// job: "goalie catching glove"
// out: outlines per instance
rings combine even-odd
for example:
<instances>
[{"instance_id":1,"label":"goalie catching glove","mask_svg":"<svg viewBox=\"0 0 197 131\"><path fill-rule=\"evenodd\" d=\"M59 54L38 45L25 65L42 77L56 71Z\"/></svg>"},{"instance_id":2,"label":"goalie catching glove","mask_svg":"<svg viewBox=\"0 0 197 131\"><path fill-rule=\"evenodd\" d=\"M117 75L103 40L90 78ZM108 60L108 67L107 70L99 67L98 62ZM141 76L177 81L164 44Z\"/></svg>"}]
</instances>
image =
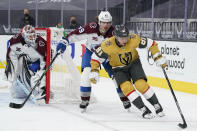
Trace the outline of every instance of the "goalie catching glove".
<instances>
[{"instance_id":1,"label":"goalie catching glove","mask_svg":"<svg viewBox=\"0 0 197 131\"><path fill-rule=\"evenodd\" d=\"M163 68L167 67L166 66L166 61L165 57L164 57L159 53L155 53L157 54L153 55L153 58L156 63L157 66L161 66Z\"/></svg>"},{"instance_id":2,"label":"goalie catching glove","mask_svg":"<svg viewBox=\"0 0 197 131\"><path fill-rule=\"evenodd\" d=\"M96 84L99 80L99 73L96 71L91 71L89 77L91 83Z\"/></svg>"},{"instance_id":3,"label":"goalie catching glove","mask_svg":"<svg viewBox=\"0 0 197 131\"><path fill-rule=\"evenodd\" d=\"M57 53L60 49L62 54L63 53L64 53L66 49L66 48L69 44L69 43L68 39L64 38L62 38L62 41L61 39L56 48Z\"/></svg>"}]
</instances>

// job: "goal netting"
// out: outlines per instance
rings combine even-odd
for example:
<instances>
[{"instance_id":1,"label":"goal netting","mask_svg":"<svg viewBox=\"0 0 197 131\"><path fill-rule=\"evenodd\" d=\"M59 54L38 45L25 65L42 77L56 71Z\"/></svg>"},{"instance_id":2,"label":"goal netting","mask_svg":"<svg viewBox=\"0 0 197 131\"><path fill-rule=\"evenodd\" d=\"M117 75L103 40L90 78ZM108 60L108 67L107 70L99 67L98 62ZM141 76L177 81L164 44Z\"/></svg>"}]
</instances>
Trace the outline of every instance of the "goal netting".
<instances>
[{"instance_id":1,"label":"goal netting","mask_svg":"<svg viewBox=\"0 0 197 131\"><path fill-rule=\"evenodd\" d=\"M46 79L47 103L67 103L69 102L76 103L80 101L80 79L81 75L78 69L71 56L71 51L73 50L71 46L68 46L65 53L58 57L55 61L51 69L51 70L48 71L46 75ZM36 28L36 32L45 39L46 39L47 43L47 49L46 66L48 66L53 56L55 55L56 47L60 39L62 38L63 34L63 30L54 27L50 28ZM95 102L96 98L92 95L91 100L91 101ZM81 60L80 56L76 56L74 57L79 57ZM54 98L50 99L52 95L53 97Z\"/></svg>"},{"instance_id":2,"label":"goal netting","mask_svg":"<svg viewBox=\"0 0 197 131\"><path fill-rule=\"evenodd\" d=\"M57 57L52 67L46 74L46 100L47 104L50 103L78 103L81 101L80 98L80 79L81 75L78 69L77 65L80 65L81 61L81 56L83 48L82 48L76 48L76 46L68 46L65 53ZM56 47L61 38L62 38L64 29L60 29L55 27L51 27L49 28L36 28L36 33L45 39L47 43L46 66L48 66L55 55L56 51ZM1 81L0 89L3 89L11 86L11 84L3 79L4 69L1 69L0 75L1 77ZM95 103L96 99L93 94L91 97L91 101ZM74 60L72 59L73 56L73 52L75 52ZM78 43L79 47L84 43ZM0 65L4 67L5 69L5 65ZM7 40L12 37L11 35ZM4 60L2 58L2 64ZM6 53L6 49L5 47L5 51ZM76 54L81 54L79 55ZM72 53L72 57L71 56Z\"/></svg>"}]
</instances>

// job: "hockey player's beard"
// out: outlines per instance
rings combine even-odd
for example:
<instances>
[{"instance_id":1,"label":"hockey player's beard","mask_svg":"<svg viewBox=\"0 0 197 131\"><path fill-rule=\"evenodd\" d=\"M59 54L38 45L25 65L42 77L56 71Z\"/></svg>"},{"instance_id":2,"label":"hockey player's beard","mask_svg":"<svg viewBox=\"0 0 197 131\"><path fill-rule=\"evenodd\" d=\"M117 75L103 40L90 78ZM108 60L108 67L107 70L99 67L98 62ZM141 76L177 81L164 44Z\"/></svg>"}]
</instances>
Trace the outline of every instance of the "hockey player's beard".
<instances>
[{"instance_id":1,"label":"hockey player's beard","mask_svg":"<svg viewBox=\"0 0 197 131\"><path fill-rule=\"evenodd\" d=\"M99 30L102 35L105 35L109 28L104 28L106 27L101 28L100 26Z\"/></svg>"}]
</instances>

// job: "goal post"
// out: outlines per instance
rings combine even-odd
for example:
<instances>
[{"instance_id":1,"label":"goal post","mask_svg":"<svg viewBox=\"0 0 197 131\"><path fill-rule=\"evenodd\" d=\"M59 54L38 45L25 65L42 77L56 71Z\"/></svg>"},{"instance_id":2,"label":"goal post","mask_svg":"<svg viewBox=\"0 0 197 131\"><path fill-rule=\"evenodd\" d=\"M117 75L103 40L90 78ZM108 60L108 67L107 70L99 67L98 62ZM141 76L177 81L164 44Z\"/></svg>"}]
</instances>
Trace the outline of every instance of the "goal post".
<instances>
[{"instance_id":1,"label":"goal post","mask_svg":"<svg viewBox=\"0 0 197 131\"><path fill-rule=\"evenodd\" d=\"M56 59L51 69L47 71L46 76L46 103L59 103L61 100L61 103L69 102L73 101L75 102L80 100L80 79L81 75L71 57L71 53L69 49L71 47L68 47L66 51ZM62 38L63 34L62 30L58 30L57 28L53 27L51 28L34 28L36 29L36 33L45 39L47 44L46 53L46 67L49 65L56 51L56 47L60 39ZM54 94L54 99L49 99L51 98L50 94Z\"/></svg>"},{"instance_id":2,"label":"goal post","mask_svg":"<svg viewBox=\"0 0 197 131\"><path fill-rule=\"evenodd\" d=\"M36 34L40 35L40 36L46 40L46 45L47 43L46 50L46 67L48 67L50 63L51 59L51 30L48 28L35 28L36 32ZM50 95L50 71L49 69L46 73L46 101L47 105L49 103Z\"/></svg>"}]
</instances>

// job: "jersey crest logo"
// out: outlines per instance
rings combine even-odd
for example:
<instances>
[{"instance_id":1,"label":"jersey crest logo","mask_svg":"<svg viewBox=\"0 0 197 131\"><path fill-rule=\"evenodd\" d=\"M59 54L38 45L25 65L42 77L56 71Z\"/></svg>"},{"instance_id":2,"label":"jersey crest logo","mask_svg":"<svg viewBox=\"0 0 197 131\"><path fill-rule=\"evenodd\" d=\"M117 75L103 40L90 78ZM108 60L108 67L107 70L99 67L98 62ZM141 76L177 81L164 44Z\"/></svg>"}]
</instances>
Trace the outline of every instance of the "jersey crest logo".
<instances>
[{"instance_id":1,"label":"jersey crest logo","mask_svg":"<svg viewBox=\"0 0 197 131\"><path fill-rule=\"evenodd\" d=\"M21 52L21 48L17 47L16 46L16 51Z\"/></svg>"},{"instance_id":2,"label":"jersey crest logo","mask_svg":"<svg viewBox=\"0 0 197 131\"><path fill-rule=\"evenodd\" d=\"M45 46L45 43L43 41L39 41L39 46Z\"/></svg>"},{"instance_id":3,"label":"jersey crest logo","mask_svg":"<svg viewBox=\"0 0 197 131\"><path fill-rule=\"evenodd\" d=\"M131 52L127 52L123 54L119 54L119 59L122 64L127 65L131 62L132 56Z\"/></svg>"},{"instance_id":4,"label":"jersey crest logo","mask_svg":"<svg viewBox=\"0 0 197 131\"><path fill-rule=\"evenodd\" d=\"M81 26L78 28L79 33L83 33L85 29Z\"/></svg>"}]
</instances>

